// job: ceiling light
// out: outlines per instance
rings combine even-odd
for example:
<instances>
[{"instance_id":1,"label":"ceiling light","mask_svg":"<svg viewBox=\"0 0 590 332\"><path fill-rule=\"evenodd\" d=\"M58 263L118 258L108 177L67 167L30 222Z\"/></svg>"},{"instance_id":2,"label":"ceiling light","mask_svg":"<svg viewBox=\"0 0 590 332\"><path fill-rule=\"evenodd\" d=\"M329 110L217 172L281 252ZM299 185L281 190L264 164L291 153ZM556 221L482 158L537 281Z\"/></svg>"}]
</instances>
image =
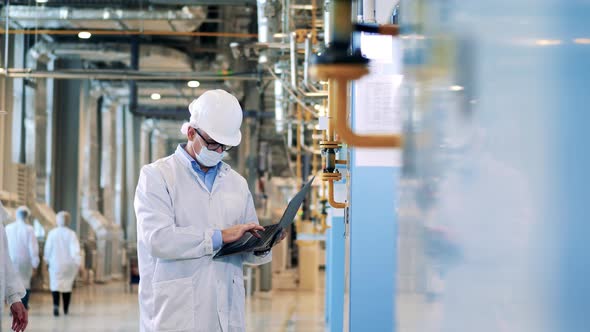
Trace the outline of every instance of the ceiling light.
<instances>
[{"instance_id":1,"label":"ceiling light","mask_svg":"<svg viewBox=\"0 0 590 332\"><path fill-rule=\"evenodd\" d=\"M86 31L82 31L78 33L78 37L81 39L88 39L93 35L90 32Z\"/></svg>"},{"instance_id":2,"label":"ceiling light","mask_svg":"<svg viewBox=\"0 0 590 332\"><path fill-rule=\"evenodd\" d=\"M576 38L575 40L574 38L574 43L579 44L590 44L590 38Z\"/></svg>"},{"instance_id":3,"label":"ceiling light","mask_svg":"<svg viewBox=\"0 0 590 332\"><path fill-rule=\"evenodd\" d=\"M192 80L187 83L188 87L195 88L199 87L200 86L200 82L195 80Z\"/></svg>"},{"instance_id":4,"label":"ceiling light","mask_svg":"<svg viewBox=\"0 0 590 332\"><path fill-rule=\"evenodd\" d=\"M158 93L152 93L150 97L153 100L159 100L161 99L161 95Z\"/></svg>"},{"instance_id":5,"label":"ceiling light","mask_svg":"<svg viewBox=\"0 0 590 332\"><path fill-rule=\"evenodd\" d=\"M535 44L539 46L550 46L557 45L561 44L561 40L542 39L539 39L535 41Z\"/></svg>"},{"instance_id":6,"label":"ceiling light","mask_svg":"<svg viewBox=\"0 0 590 332\"><path fill-rule=\"evenodd\" d=\"M462 86L456 85L452 85L454 86L450 86L449 89L451 91L460 91L464 90L464 87Z\"/></svg>"},{"instance_id":7,"label":"ceiling light","mask_svg":"<svg viewBox=\"0 0 590 332\"><path fill-rule=\"evenodd\" d=\"M36 0L36 3L46 3L49 1L47 0Z\"/></svg>"}]
</instances>

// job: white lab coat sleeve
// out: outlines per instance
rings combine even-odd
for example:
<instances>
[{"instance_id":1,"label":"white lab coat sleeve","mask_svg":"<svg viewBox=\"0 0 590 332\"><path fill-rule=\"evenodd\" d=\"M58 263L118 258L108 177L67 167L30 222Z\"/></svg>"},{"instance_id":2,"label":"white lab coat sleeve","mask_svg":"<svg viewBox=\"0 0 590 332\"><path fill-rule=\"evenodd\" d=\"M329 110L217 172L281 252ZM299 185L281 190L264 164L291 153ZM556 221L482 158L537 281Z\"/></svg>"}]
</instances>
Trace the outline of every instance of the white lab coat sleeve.
<instances>
[{"instance_id":1,"label":"white lab coat sleeve","mask_svg":"<svg viewBox=\"0 0 590 332\"><path fill-rule=\"evenodd\" d=\"M39 265L40 262L39 253L38 241L32 228L29 228L29 253L32 267L36 269Z\"/></svg>"},{"instance_id":2,"label":"white lab coat sleeve","mask_svg":"<svg viewBox=\"0 0 590 332\"><path fill-rule=\"evenodd\" d=\"M25 295L25 289L21 282L20 278L17 274L12 264L12 262L8 254L8 250L6 234L4 228L5 227L0 227L2 239L2 246L3 244L1 261L4 265L5 278L5 301L9 306L16 302L20 302Z\"/></svg>"},{"instance_id":3,"label":"white lab coat sleeve","mask_svg":"<svg viewBox=\"0 0 590 332\"><path fill-rule=\"evenodd\" d=\"M193 259L213 254L212 236L214 232L213 228L198 232L194 227L180 227L175 224L175 217L171 198L163 179L158 170L149 165L142 168L139 179L134 202L137 220L138 237L142 238L152 256L161 259Z\"/></svg>"},{"instance_id":4,"label":"white lab coat sleeve","mask_svg":"<svg viewBox=\"0 0 590 332\"><path fill-rule=\"evenodd\" d=\"M242 223L248 223L253 222L259 224L256 212L255 207L251 193L248 190L246 209L245 213L245 217ZM272 259L272 251L263 256L257 256L251 253L244 254L244 263L252 265L259 265L269 263Z\"/></svg>"}]
</instances>

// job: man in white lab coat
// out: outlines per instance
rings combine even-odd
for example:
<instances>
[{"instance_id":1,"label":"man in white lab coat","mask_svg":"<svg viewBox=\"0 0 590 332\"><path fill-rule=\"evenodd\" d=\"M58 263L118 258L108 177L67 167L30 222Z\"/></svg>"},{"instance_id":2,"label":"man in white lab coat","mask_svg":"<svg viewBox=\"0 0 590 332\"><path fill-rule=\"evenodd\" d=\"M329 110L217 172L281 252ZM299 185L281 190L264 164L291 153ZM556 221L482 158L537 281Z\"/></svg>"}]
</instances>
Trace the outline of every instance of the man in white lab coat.
<instances>
[{"instance_id":1,"label":"man in white lab coat","mask_svg":"<svg viewBox=\"0 0 590 332\"><path fill-rule=\"evenodd\" d=\"M263 229L258 222L252 198L245 179L221 161L224 151L240 143L241 135L242 110L236 98L223 90L213 90L206 92L190 104L190 122L184 124L181 130L187 137L188 143L179 145L174 154L142 168L135 196L135 209L137 218L138 252L140 275L139 298L141 331L199 331L210 332L245 331L245 300L242 263L246 262L254 264L268 263L272 257L267 253L247 254L231 256L213 261L212 256L223 244L235 241L247 232L259 237L257 231Z\"/></svg>"},{"instance_id":2,"label":"man in white lab coat","mask_svg":"<svg viewBox=\"0 0 590 332\"><path fill-rule=\"evenodd\" d=\"M73 284L81 263L80 248L76 233L67 227L70 221L70 213L62 211L57 214L56 221L58 226L49 232L44 249L44 259L48 265L49 270L50 288L52 293L54 309L53 312L54 316L59 316L60 294L63 299L63 304L64 314L68 315Z\"/></svg>"},{"instance_id":3,"label":"man in white lab coat","mask_svg":"<svg viewBox=\"0 0 590 332\"><path fill-rule=\"evenodd\" d=\"M32 226L26 223L27 219L30 215L29 208L22 206L16 210L16 221L6 226L6 230L9 252L12 262L17 271L26 290L26 294L22 301L27 310L29 309L29 300L31 284L31 280L33 273L33 269L37 268L40 262L39 253L38 242Z\"/></svg>"},{"instance_id":4,"label":"man in white lab coat","mask_svg":"<svg viewBox=\"0 0 590 332\"><path fill-rule=\"evenodd\" d=\"M0 201L0 300L9 305L13 320L11 327L13 331L19 332L24 331L28 323L28 313L21 301L25 294L25 290L13 266L9 256L5 230L3 225L9 218ZM2 316L0 313L0 331L2 324Z\"/></svg>"}]
</instances>

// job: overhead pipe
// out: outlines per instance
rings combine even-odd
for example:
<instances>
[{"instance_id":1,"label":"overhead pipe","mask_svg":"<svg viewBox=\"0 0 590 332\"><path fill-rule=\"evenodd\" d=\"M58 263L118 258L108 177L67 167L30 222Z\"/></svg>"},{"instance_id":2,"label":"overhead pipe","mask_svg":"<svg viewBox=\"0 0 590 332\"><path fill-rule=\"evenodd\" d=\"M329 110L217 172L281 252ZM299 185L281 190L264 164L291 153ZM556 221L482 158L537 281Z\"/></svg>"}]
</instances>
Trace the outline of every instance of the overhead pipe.
<instances>
[{"instance_id":1,"label":"overhead pipe","mask_svg":"<svg viewBox=\"0 0 590 332\"><path fill-rule=\"evenodd\" d=\"M123 62L130 65L132 46L128 43L94 43L90 44L84 43L58 43L38 42L28 51L28 55L37 58L45 56L53 58L77 58L90 61L116 61ZM138 54L140 58L145 59L152 57L164 57L179 64L179 68L190 70L192 64L192 60L189 56L182 52L172 48L156 45L142 45ZM131 38L137 38L137 36L131 36ZM144 70L149 68L140 68Z\"/></svg>"},{"instance_id":2,"label":"overhead pipe","mask_svg":"<svg viewBox=\"0 0 590 332\"><path fill-rule=\"evenodd\" d=\"M163 10L159 9L145 10L135 10L131 9L119 10L114 10L110 8L97 9L93 8L59 7L31 6L13 6L5 6L2 10L3 16L15 21L19 21L19 25L24 28L36 28L48 21L56 21L51 27L61 28L65 28L69 27L68 21L80 21L77 23L83 27L84 21L106 21L110 20L115 22L128 21L183 21L184 27L178 27L177 30L184 31L193 31L197 29L207 17L206 8L197 6L185 7L181 10Z\"/></svg>"},{"instance_id":3,"label":"overhead pipe","mask_svg":"<svg viewBox=\"0 0 590 332\"><path fill-rule=\"evenodd\" d=\"M258 2L255 0L149 0L148 2L152 4L171 5L199 5L203 6L208 5L215 5L219 6L224 5L254 5Z\"/></svg>"},{"instance_id":4,"label":"overhead pipe","mask_svg":"<svg viewBox=\"0 0 590 332\"><path fill-rule=\"evenodd\" d=\"M5 75L12 78L45 78L68 79L86 79L109 80L147 80L151 81L158 80L164 81L185 80L190 80L209 81L213 80L220 81L226 80L249 81L257 81L261 78L253 73L235 75L237 74L220 75L216 73L190 72L154 72L121 70L94 70L90 69L78 70L37 71L26 68L9 68L7 73L5 69L0 69L0 75Z\"/></svg>"},{"instance_id":5,"label":"overhead pipe","mask_svg":"<svg viewBox=\"0 0 590 332\"><path fill-rule=\"evenodd\" d=\"M82 31L89 32L93 35L112 36L130 36L134 35L151 36L165 36L188 37L212 37L235 38L244 38L249 39L258 37L258 34L246 33L220 32L182 31L156 30L97 30L79 29L75 30L41 29L33 30L15 29L11 30L5 29L0 31L0 33L15 35L38 35L42 34L47 35L77 35Z\"/></svg>"}]
</instances>

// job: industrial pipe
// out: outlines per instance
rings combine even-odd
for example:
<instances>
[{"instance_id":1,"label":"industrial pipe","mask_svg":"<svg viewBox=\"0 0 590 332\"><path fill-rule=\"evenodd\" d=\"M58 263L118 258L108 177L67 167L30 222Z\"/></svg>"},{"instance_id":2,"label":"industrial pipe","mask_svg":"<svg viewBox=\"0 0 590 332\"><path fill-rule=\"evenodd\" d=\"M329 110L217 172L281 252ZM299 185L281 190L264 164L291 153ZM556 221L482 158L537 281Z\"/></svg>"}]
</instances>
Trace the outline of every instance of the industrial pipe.
<instances>
[{"instance_id":1,"label":"industrial pipe","mask_svg":"<svg viewBox=\"0 0 590 332\"><path fill-rule=\"evenodd\" d=\"M330 79L330 86L334 85L334 94L335 98L334 102L329 107L334 107L331 112L332 116L331 120L336 132L344 142L351 146L360 147L370 147L393 148L401 147L403 142L401 135L396 134L390 135L358 135L349 127L347 119L347 110L348 106L347 93L347 79Z\"/></svg>"},{"instance_id":2,"label":"industrial pipe","mask_svg":"<svg viewBox=\"0 0 590 332\"><path fill-rule=\"evenodd\" d=\"M179 36L202 37L248 38L257 38L258 34L244 33L218 32L203 32L197 31L189 32L179 31L145 30L87 30L83 29L73 30L61 30L49 29L29 30L17 29L9 30L5 29L0 31L0 33L11 34L38 35L36 34L57 35L78 35L78 33L82 31L89 32L93 35L101 35L116 36L121 35L125 36L138 35L152 36L156 35L165 36Z\"/></svg>"},{"instance_id":3,"label":"industrial pipe","mask_svg":"<svg viewBox=\"0 0 590 332\"><path fill-rule=\"evenodd\" d=\"M347 204L345 203L340 202L336 202L334 198L334 181L336 181L336 179L328 179L328 201L330 205L334 208L346 208Z\"/></svg>"},{"instance_id":4,"label":"industrial pipe","mask_svg":"<svg viewBox=\"0 0 590 332\"><path fill-rule=\"evenodd\" d=\"M183 72L179 73L167 72L151 72L139 71L117 70L108 71L102 70L72 70L50 71L36 71L25 68L21 69L11 68L7 71L4 69L0 69L0 75L16 78L45 78L68 79L87 79L110 80L197 80L201 81L212 80L229 80L252 81L256 81L261 78L255 74L241 75L218 75L211 73L207 74L202 72Z\"/></svg>"},{"instance_id":5,"label":"industrial pipe","mask_svg":"<svg viewBox=\"0 0 590 332\"><path fill-rule=\"evenodd\" d=\"M398 36L400 30L399 25L395 24L382 24L380 25L378 24L358 23L354 25L355 30L358 31L371 33L375 33L383 35Z\"/></svg>"},{"instance_id":6,"label":"industrial pipe","mask_svg":"<svg viewBox=\"0 0 590 332\"><path fill-rule=\"evenodd\" d=\"M309 79L309 64L311 56L312 50L312 41L311 36L312 35L308 34L305 40L304 45L304 58L303 79L303 85L308 89L310 84Z\"/></svg>"},{"instance_id":7,"label":"industrial pipe","mask_svg":"<svg viewBox=\"0 0 590 332\"><path fill-rule=\"evenodd\" d=\"M297 44L296 39L297 41L297 36L296 32L292 32L290 35L290 69L291 85L294 91L298 90L297 89Z\"/></svg>"}]
</instances>

